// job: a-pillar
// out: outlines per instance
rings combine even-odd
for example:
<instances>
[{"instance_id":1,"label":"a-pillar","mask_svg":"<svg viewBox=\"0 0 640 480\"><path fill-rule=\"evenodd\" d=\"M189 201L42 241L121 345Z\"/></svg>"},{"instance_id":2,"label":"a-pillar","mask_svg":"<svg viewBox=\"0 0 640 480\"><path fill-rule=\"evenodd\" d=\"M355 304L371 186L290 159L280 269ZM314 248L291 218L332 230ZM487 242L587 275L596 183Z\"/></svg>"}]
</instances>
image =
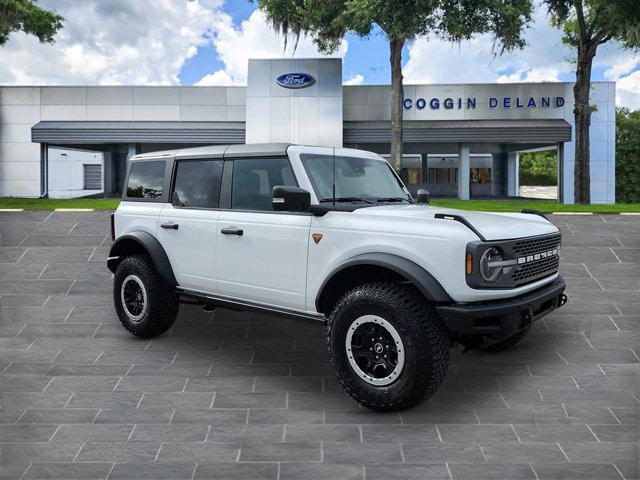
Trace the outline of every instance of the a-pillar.
<instances>
[{"instance_id":1,"label":"a-pillar","mask_svg":"<svg viewBox=\"0 0 640 480\"><path fill-rule=\"evenodd\" d=\"M507 165L507 195L510 197L514 197L518 196L519 190L519 152L515 151L516 152L508 152Z\"/></svg>"},{"instance_id":2,"label":"a-pillar","mask_svg":"<svg viewBox=\"0 0 640 480\"><path fill-rule=\"evenodd\" d=\"M464 200L470 199L470 145L462 143L458 145L458 198Z\"/></svg>"}]
</instances>

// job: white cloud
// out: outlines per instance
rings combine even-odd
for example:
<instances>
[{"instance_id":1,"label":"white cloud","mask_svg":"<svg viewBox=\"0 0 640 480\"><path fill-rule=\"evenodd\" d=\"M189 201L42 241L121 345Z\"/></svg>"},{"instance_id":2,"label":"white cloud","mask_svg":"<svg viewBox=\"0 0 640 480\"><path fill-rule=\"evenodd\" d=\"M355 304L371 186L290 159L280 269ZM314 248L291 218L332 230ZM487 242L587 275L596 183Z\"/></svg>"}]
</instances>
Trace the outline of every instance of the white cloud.
<instances>
[{"instance_id":1,"label":"white cloud","mask_svg":"<svg viewBox=\"0 0 640 480\"><path fill-rule=\"evenodd\" d=\"M21 33L14 34L6 45L0 49L0 84L175 84L179 82L178 75L186 60L195 55L198 47L209 42L210 33L219 23L232 22L222 10L223 0L95 0L42 0L42 5L47 8L54 8L65 17L65 28L58 32L55 45L42 45L34 38Z\"/></svg>"},{"instance_id":2,"label":"white cloud","mask_svg":"<svg viewBox=\"0 0 640 480\"><path fill-rule=\"evenodd\" d=\"M275 31L268 23L263 13L256 9L247 20L242 22L239 28L235 27L231 21L218 22L212 41L221 62L225 65L223 69L205 75L197 84L208 85L247 84L247 62L249 58L314 57L321 56L311 39L305 37L301 38L294 52L291 38L287 50L283 52L284 38ZM332 57L344 57L348 48L348 42L344 40Z\"/></svg>"},{"instance_id":3,"label":"white cloud","mask_svg":"<svg viewBox=\"0 0 640 480\"><path fill-rule=\"evenodd\" d=\"M343 83L343 85L362 85L364 82L364 76L360 74L355 74L353 77Z\"/></svg>"},{"instance_id":4,"label":"white cloud","mask_svg":"<svg viewBox=\"0 0 640 480\"><path fill-rule=\"evenodd\" d=\"M614 58L611 65L604 73L605 78L612 80L617 80L622 76L631 72L640 65L640 56L630 53L625 54L621 54L616 58Z\"/></svg>"},{"instance_id":5,"label":"white cloud","mask_svg":"<svg viewBox=\"0 0 640 480\"><path fill-rule=\"evenodd\" d=\"M629 75L618 80L616 84L616 97L617 95L616 103L627 107L633 110L640 109L640 70L637 70Z\"/></svg>"},{"instance_id":6,"label":"white cloud","mask_svg":"<svg viewBox=\"0 0 640 480\"><path fill-rule=\"evenodd\" d=\"M573 52L561 42L561 33L549 24L546 12L543 8L537 8L532 26L524 35L528 45L522 50L507 52L500 56L494 56L492 50L492 39L490 35L481 35L471 40L456 44L448 43L436 38L419 38L409 46L409 58L403 70L406 84L416 83L533 82L557 81L574 75L575 67L571 60L574 56ZM617 104L630 107L640 105L640 93L638 89L640 56L623 50L612 41L600 47L594 61L594 67L605 67L605 79L617 81Z\"/></svg>"},{"instance_id":7,"label":"white cloud","mask_svg":"<svg viewBox=\"0 0 640 480\"><path fill-rule=\"evenodd\" d=\"M560 81L560 71L555 68L543 68L522 69L507 75L501 75L496 79L497 83L508 83L531 82L555 82Z\"/></svg>"},{"instance_id":8,"label":"white cloud","mask_svg":"<svg viewBox=\"0 0 640 480\"><path fill-rule=\"evenodd\" d=\"M419 38L409 48L409 59L403 70L407 83L445 83L510 81L515 82L557 80L560 72L573 70L570 64L567 60L571 52L561 43L561 33L549 25L545 9L538 9L534 16L534 25L524 33L528 46L524 49L497 55L493 51L493 41L490 35L481 35L460 44L452 44L437 38Z\"/></svg>"},{"instance_id":9,"label":"white cloud","mask_svg":"<svg viewBox=\"0 0 640 480\"><path fill-rule=\"evenodd\" d=\"M193 85L200 86L226 86L237 85L239 82L234 81L224 70L219 70L211 74L207 74ZM244 85L244 83L241 84Z\"/></svg>"}]
</instances>

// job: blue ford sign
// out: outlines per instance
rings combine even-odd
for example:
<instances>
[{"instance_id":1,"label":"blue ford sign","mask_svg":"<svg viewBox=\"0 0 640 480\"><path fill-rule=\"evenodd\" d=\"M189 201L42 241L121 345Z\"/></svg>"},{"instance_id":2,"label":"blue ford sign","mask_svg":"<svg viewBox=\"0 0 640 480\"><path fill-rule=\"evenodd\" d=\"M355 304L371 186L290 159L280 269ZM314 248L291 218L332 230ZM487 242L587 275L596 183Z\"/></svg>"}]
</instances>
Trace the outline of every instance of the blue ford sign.
<instances>
[{"instance_id":1,"label":"blue ford sign","mask_svg":"<svg viewBox=\"0 0 640 480\"><path fill-rule=\"evenodd\" d=\"M287 73L277 77L276 82L279 85L285 88L291 88L295 89L307 87L315 83L314 77L308 74L304 73Z\"/></svg>"}]
</instances>

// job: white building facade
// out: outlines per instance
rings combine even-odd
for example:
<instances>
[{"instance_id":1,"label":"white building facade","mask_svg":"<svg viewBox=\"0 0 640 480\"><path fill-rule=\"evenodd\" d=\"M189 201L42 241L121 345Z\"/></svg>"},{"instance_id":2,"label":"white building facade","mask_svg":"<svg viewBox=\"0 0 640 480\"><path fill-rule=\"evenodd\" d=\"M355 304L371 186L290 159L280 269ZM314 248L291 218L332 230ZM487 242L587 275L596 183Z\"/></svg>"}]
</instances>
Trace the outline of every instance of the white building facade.
<instances>
[{"instance_id":1,"label":"white building facade","mask_svg":"<svg viewBox=\"0 0 640 480\"><path fill-rule=\"evenodd\" d=\"M98 177L97 167L85 167L91 160L70 163L56 151L94 152L96 163L100 163L101 187L96 193L114 196L121 192L126 158L131 154L175 147L217 144L279 142L356 147L388 155L390 148L391 91L389 86L343 86L341 59L276 59L248 61L248 87L147 87L143 86L21 87L0 87L0 196L31 197L60 195L60 170L69 179L62 189L80 195L93 194ZM573 203L574 136L572 83L496 84L405 85L403 176L411 189L428 188L434 196L483 197L514 197L518 195L518 155L525 151L548 149L557 151L559 200ZM590 98L595 107L590 130L592 203L615 203L615 83L594 81Z\"/></svg>"}]
</instances>

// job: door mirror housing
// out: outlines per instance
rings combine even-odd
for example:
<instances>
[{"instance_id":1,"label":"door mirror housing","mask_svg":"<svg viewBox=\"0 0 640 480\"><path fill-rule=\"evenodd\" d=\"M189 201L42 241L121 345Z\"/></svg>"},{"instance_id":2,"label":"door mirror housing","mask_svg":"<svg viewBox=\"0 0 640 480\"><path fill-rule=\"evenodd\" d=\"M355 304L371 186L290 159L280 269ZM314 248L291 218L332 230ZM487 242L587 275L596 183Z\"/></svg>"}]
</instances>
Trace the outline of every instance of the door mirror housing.
<instances>
[{"instance_id":1,"label":"door mirror housing","mask_svg":"<svg viewBox=\"0 0 640 480\"><path fill-rule=\"evenodd\" d=\"M309 191L296 186L274 186L272 192L272 207L273 211L306 212L310 211L311 196Z\"/></svg>"},{"instance_id":2,"label":"door mirror housing","mask_svg":"<svg viewBox=\"0 0 640 480\"><path fill-rule=\"evenodd\" d=\"M428 190L426 189L418 189L416 199L418 204L428 204L430 199L430 194Z\"/></svg>"}]
</instances>

